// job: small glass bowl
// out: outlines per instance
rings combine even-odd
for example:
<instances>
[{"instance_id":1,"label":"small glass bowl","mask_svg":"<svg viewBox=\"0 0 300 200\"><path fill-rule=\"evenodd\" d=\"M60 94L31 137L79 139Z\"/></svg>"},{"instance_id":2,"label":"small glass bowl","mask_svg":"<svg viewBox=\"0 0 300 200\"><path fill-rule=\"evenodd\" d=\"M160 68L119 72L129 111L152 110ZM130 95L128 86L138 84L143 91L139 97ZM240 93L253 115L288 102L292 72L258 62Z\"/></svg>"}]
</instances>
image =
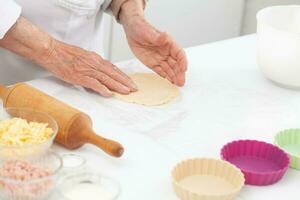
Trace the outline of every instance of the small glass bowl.
<instances>
[{"instance_id":1,"label":"small glass bowl","mask_svg":"<svg viewBox=\"0 0 300 200\"><path fill-rule=\"evenodd\" d=\"M48 152L39 158L35 158L31 157L30 159L26 159L25 161L43 168L47 169L51 171L51 175L45 176L45 177L22 181L0 176L0 199L3 200L45 200L49 198L53 193L56 189L58 183L60 171L62 168L62 160L60 156L52 152ZM17 160L23 160L21 159L13 159L7 160L0 160L0 166L6 162L12 160L12 161Z\"/></svg>"},{"instance_id":2,"label":"small glass bowl","mask_svg":"<svg viewBox=\"0 0 300 200\"><path fill-rule=\"evenodd\" d=\"M44 153L50 148L53 143L58 131L58 126L55 120L49 115L45 113L26 108L6 108L0 111L0 121L7 119L14 118L21 118L26 120L29 122L47 123L49 128L50 128L54 131L53 132L52 136L48 138L48 139L41 143L35 144L14 145L10 145L0 144L0 157L5 158L19 157L34 156L39 156Z\"/></svg>"},{"instance_id":3,"label":"small glass bowl","mask_svg":"<svg viewBox=\"0 0 300 200\"><path fill-rule=\"evenodd\" d=\"M63 166L66 171L71 171L76 170L76 171L85 169L86 164L86 160L82 157L76 154L70 153L66 153L61 155L63 162Z\"/></svg>"},{"instance_id":4,"label":"small glass bowl","mask_svg":"<svg viewBox=\"0 0 300 200\"><path fill-rule=\"evenodd\" d=\"M105 177L99 174L85 171L87 172L83 172L76 174L70 175L66 177L65 177L63 181L59 187L60 189L60 193L62 193L64 197L64 199L68 200L72 200L68 198L68 192L72 191L73 190L82 185L90 184L94 186L96 186L102 189L105 193L109 194L109 197L105 198L105 200L116 200L119 196L121 191L121 187L119 183L115 180L111 178ZM88 200L90 194L84 194Z\"/></svg>"},{"instance_id":5,"label":"small glass bowl","mask_svg":"<svg viewBox=\"0 0 300 200\"><path fill-rule=\"evenodd\" d=\"M62 175L62 179L65 178L67 178L69 176L75 175L79 173L84 172L87 170L86 163L86 159L79 155L78 155L71 153L65 153L67 154L62 154L60 155L62 159L63 163Z\"/></svg>"}]
</instances>

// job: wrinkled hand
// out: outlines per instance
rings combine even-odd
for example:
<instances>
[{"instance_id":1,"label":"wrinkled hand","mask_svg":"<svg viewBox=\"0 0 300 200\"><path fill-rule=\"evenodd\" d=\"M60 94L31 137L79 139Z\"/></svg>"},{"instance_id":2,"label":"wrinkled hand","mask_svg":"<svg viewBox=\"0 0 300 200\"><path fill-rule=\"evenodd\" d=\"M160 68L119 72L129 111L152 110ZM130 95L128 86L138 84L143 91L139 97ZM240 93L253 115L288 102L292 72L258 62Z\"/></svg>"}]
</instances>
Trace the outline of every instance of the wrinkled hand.
<instances>
[{"instance_id":1,"label":"wrinkled hand","mask_svg":"<svg viewBox=\"0 0 300 200\"><path fill-rule=\"evenodd\" d=\"M137 17L125 25L124 24L124 29L126 34L129 45L137 58L143 63L161 76L167 79L173 83L179 86L183 86L185 82L185 75L187 68L187 59L185 53L168 34L158 31L141 17Z\"/></svg>"},{"instance_id":2,"label":"wrinkled hand","mask_svg":"<svg viewBox=\"0 0 300 200\"><path fill-rule=\"evenodd\" d=\"M21 16L13 26L0 41L0 47L11 51L45 68L61 79L72 84L79 85L93 90L104 96L112 96L112 90L126 95L132 91L136 91L136 87L132 81L114 65L100 57L100 56L93 52L87 51L81 48L66 44L56 40L48 34L37 27L25 18Z\"/></svg>"},{"instance_id":3,"label":"wrinkled hand","mask_svg":"<svg viewBox=\"0 0 300 200\"><path fill-rule=\"evenodd\" d=\"M54 40L53 47L46 59L43 60L38 63L39 64L47 69L51 72L56 76L61 79L72 84L79 85L91 89L97 92L103 96L108 97L112 95L111 91L115 91L122 94L128 94L133 91L137 90L136 86L128 76L122 72L115 66L102 58L96 53L87 51L81 48L70 45Z\"/></svg>"}]
</instances>

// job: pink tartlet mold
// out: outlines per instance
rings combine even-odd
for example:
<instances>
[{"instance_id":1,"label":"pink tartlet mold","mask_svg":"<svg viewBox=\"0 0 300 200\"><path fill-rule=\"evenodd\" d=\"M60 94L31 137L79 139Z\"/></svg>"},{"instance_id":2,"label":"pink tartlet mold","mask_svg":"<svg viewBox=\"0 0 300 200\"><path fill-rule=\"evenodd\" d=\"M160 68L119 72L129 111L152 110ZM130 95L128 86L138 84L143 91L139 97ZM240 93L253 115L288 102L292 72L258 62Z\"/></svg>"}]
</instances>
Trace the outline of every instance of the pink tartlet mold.
<instances>
[{"instance_id":1,"label":"pink tartlet mold","mask_svg":"<svg viewBox=\"0 0 300 200\"><path fill-rule=\"evenodd\" d=\"M239 141L234 141L227 144L221 149L221 158L233 164L239 168L244 173L245 179L245 183L251 185L256 185L260 186L273 184L279 181L283 177L287 170L289 166L290 162L289 156L282 150L276 146L265 142L254 140L237 140Z\"/></svg>"}]
</instances>

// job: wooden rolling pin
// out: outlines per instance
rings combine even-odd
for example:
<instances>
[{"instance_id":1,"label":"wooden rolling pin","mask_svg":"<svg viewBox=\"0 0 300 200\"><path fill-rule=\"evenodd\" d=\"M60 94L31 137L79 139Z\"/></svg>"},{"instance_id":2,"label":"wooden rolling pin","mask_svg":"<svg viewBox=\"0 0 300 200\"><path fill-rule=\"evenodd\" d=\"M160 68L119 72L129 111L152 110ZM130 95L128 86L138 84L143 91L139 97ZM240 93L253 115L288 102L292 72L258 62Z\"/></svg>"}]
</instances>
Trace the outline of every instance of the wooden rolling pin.
<instances>
[{"instance_id":1,"label":"wooden rolling pin","mask_svg":"<svg viewBox=\"0 0 300 200\"><path fill-rule=\"evenodd\" d=\"M104 151L112 156L119 157L123 154L124 150L121 144L111 140L101 137L93 132L92 127L92 122L89 116L78 110L69 106L62 102L30 86L24 83L19 83L15 85L8 88L0 84L0 96L3 101L3 106L6 108L10 107L19 108L29 108L47 113L51 116L57 121L59 128L57 136L55 140L62 145L70 149L74 149L79 147L87 143L93 144L99 147Z\"/></svg>"}]
</instances>

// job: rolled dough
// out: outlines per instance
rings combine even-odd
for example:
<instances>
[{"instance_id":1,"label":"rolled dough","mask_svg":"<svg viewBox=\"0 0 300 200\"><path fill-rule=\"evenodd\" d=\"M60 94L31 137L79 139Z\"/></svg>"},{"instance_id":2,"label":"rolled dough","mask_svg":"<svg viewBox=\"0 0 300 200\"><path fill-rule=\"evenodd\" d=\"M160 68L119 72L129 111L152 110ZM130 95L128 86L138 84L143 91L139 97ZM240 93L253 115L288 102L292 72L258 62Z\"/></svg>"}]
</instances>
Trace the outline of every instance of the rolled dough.
<instances>
[{"instance_id":1,"label":"rolled dough","mask_svg":"<svg viewBox=\"0 0 300 200\"><path fill-rule=\"evenodd\" d=\"M165 104L171 101L178 96L179 96L179 89L174 85L167 80L153 73L135 73L128 76L135 82L138 87L138 91L132 93L128 95L124 95L116 93L115 92L115 97L123 101L133 103L149 106L153 106L158 105Z\"/></svg>"}]
</instances>

